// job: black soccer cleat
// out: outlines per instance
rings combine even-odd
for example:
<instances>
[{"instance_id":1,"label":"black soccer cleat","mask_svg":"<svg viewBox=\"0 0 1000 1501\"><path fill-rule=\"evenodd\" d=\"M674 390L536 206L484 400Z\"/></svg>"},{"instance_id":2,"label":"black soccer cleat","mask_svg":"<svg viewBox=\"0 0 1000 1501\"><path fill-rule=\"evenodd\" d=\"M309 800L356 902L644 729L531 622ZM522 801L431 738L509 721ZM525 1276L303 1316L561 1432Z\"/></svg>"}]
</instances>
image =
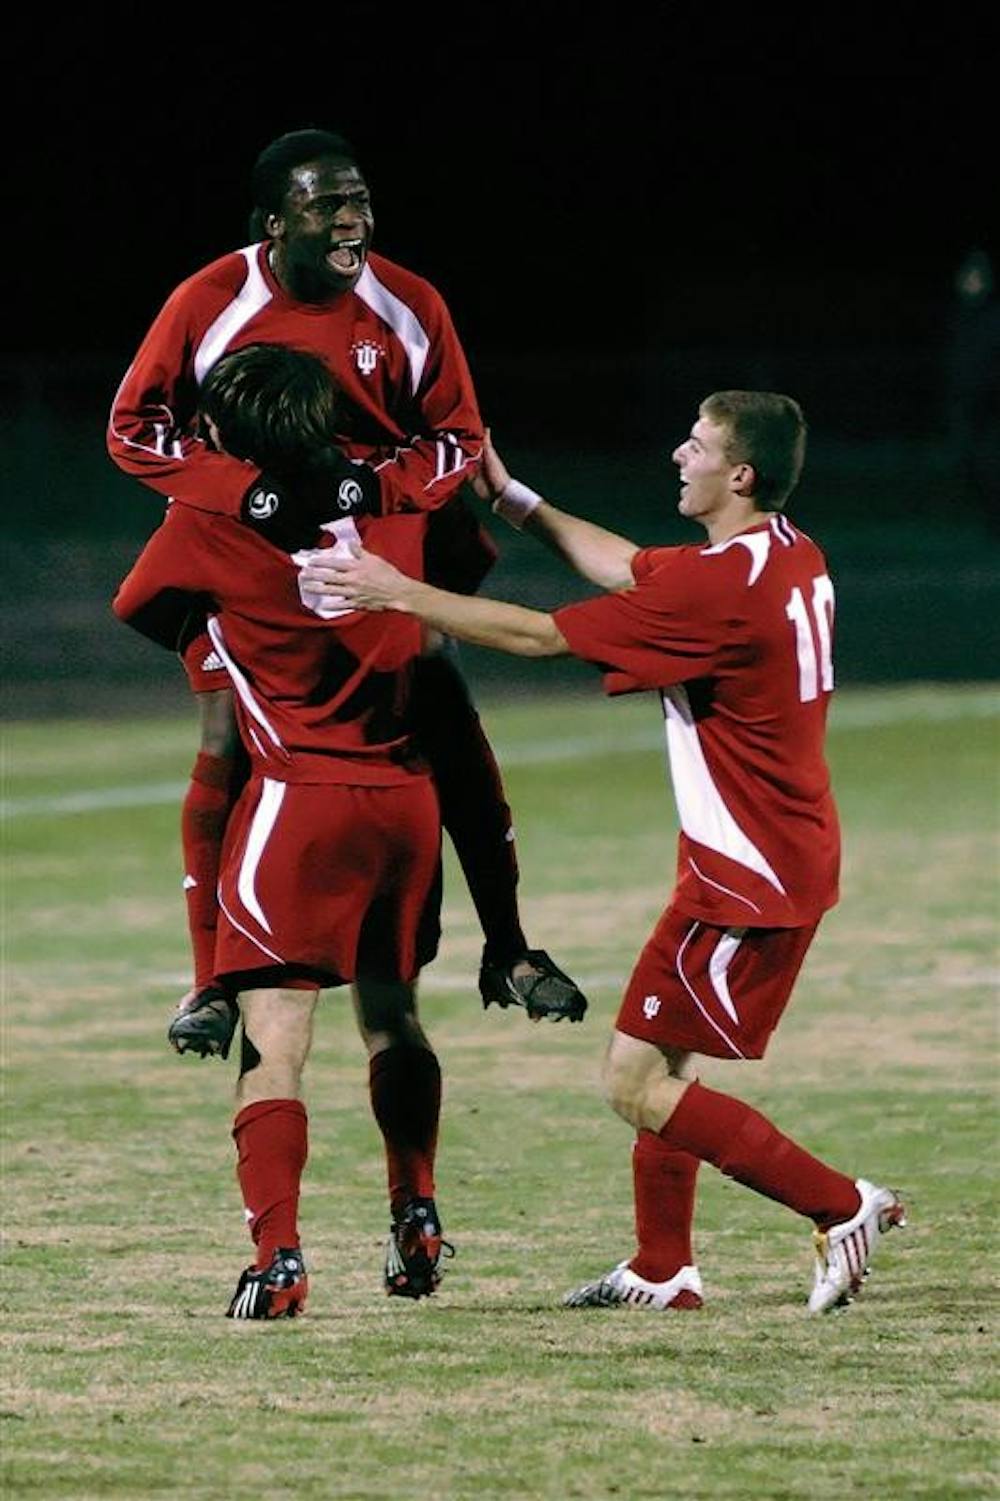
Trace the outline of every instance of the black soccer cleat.
<instances>
[{"instance_id":1,"label":"black soccer cleat","mask_svg":"<svg viewBox=\"0 0 1000 1501\"><path fill-rule=\"evenodd\" d=\"M261 1270L251 1267L243 1272L226 1314L229 1318L246 1320L261 1319L294 1318L303 1312L310 1285L301 1249L276 1249L268 1268Z\"/></svg>"},{"instance_id":2,"label":"black soccer cleat","mask_svg":"<svg viewBox=\"0 0 1000 1501\"><path fill-rule=\"evenodd\" d=\"M556 1022L566 1018L571 1022L581 1022L588 1007L587 999L568 975L557 967L546 952L541 950L528 950L506 966L490 964L484 956L479 975L479 988L485 1009L496 1002L502 1009L512 1005L523 1006L531 1020L545 1019ZM531 973L515 975L514 970L524 964L531 966Z\"/></svg>"},{"instance_id":3,"label":"black soccer cleat","mask_svg":"<svg viewBox=\"0 0 1000 1501\"><path fill-rule=\"evenodd\" d=\"M442 1238L440 1221L433 1198L414 1198L408 1202L398 1217L394 1217L386 1247L385 1286L388 1295L416 1299L433 1294L439 1285L443 1274L440 1264L442 1257L453 1257L454 1247Z\"/></svg>"},{"instance_id":4,"label":"black soccer cleat","mask_svg":"<svg viewBox=\"0 0 1000 1501\"><path fill-rule=\"evenodd\" d=\"M202 1057L211 1056L227 1058L240 1015L238 1004L220 987L211 983L196 993L191 1002L176 1014L168 1029L168 1040L179 1054L193 1051Z\"/></svg>"}]
</instances>

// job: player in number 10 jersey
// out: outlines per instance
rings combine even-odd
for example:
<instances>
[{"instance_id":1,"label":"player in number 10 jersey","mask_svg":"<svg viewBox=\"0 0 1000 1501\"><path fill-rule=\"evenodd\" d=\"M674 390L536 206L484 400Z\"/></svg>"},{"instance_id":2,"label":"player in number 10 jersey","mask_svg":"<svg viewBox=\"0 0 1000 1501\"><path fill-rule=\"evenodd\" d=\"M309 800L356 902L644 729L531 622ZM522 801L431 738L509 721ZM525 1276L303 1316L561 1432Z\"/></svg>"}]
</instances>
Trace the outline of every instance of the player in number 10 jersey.
<instances>
[{"instance_id":1,"label":"player in number 10 jersey","mask_svg":"<svg viewBox=\"0 0 1000 1501\"><path fill-rule=\"evenodd\" d=\"M676 890L636 963L620 1008L604 1071L609 1102L637 1131L633 1159L638 1252L568 1296L569 1306L633 1305L654 1309L699 1307L703 1288L690 1246L696 1175L702 1160L808 1218L815 1227L816 1267L808 1308L823 1313L856 1293L881 1236L904 1217L894 1192L837 1171L805 1152L750 1106L698 1084L692 1060L699 1053L730 1059L759 1058L782 1013L818 923L838 896L839 830L823 749L827 705L832 687L833 588L820 549L781 514L804 462L805 424L797 402L772 392L719 392L704 400L690 434L672 455L681 477L680 513L705 527L708 545L646 549L549 505L511 477L488 447L481 482L503 516L538 533L590 581L614 592L545 614L490 600L464 600L402 575L382 559L364 556L305 569L303 583L345 596L365 608L402 610L463 639L522 655L573 654L601 667L609 694L654 690L659 695L681 828Z\"/></svg>"}]
</instances>

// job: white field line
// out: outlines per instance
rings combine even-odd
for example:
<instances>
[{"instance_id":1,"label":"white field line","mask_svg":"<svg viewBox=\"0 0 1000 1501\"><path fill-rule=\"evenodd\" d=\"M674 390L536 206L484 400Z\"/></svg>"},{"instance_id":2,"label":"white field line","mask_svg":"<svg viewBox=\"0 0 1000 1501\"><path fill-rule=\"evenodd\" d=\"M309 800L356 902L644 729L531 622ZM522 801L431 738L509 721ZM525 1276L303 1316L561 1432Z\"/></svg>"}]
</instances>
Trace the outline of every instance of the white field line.
<instances>
[{"instance_id":1,"label":"white field line","mask_svg":"<svg viewBox=\"0 0 1000 1501\"><path fill-rule=\"evenodd\" d=\"M951 696L946 690L939 694L931 690L915 690L898 694L850 697L839 703L835 698L829 723L832 733L907 723L931 723L1000 717L1000 693L987 690ZM501 766L528 766L663 749L663 731L652 714L650 727L615 735L611 723L596 733L504 745L502 738L493 741ZM58 816L132 807L145 807L179 802L187 790L187 782L175 781L123 786L114 786L61 795L0 799L0 819L31 815Z\"/></svg>"}]
</instances>

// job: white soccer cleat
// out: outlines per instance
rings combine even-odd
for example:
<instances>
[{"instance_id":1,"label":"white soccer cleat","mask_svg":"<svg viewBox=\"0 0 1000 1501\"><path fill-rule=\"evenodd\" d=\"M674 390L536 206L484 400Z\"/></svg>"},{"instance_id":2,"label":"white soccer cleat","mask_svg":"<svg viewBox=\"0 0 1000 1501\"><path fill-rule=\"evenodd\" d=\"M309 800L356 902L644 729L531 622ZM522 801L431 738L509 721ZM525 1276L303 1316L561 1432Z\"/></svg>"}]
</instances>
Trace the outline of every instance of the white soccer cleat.
<instances>
[{"instance_id":1,"label":"white soccer cleat","mask_svg":"<svg viewBox=\"0 0 1000 1501\"><path fill-rule=\"evenodd\" d=\"M906 1226L905 1207L894 1192L859 1178L855 1185L861 1197L861 1204L854 1217L825 1231L816 1230L813 1235L816 1257L814 1285L808 1301L809 1313L822 1313L847 1304L858 1293L880 1239L891 1229Z\"/></svg>"},{"instance_id":2,"label":"white soccer cleat","mask_svg":"<svg viewBox=\"0 0 1000 1501\"><path fill-rule=\"evenodd\" d=\"M702 1307L703 1290L698 1268L685 1265L671 1278L663 1282L648 1281L632 1271L627 1261L623 1261L597 1281L583 1285L564 1297L563 1304L568 1307L605 1307L625 1305L656 1310L677 1309L693 1309Z\"/></svg>"}]
</instances>

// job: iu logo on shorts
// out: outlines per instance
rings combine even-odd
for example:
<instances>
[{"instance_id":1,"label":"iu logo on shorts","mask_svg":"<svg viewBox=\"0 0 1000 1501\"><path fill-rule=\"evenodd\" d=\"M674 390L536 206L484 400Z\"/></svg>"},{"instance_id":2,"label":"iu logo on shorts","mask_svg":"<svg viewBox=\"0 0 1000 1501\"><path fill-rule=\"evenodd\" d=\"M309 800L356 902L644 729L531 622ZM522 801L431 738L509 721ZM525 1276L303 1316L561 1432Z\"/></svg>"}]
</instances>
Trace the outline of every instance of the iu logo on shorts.
<instances>
[{"instance_id":1,"label":"iu logo on shorts","mask_svg":"<svg viewBox=\"0 0 1000 1501\"><path fill-rule=\"evenodd\" d=\"M646 1018L652 1020L658 1013L661 1006L661 1002L659 997L654 994L645 997L643 1003L643 1011Z\"/></svg>"},{"instance_id":2,"label":"iu logo on shorts","mask_svg":"<svg viewBox=\"0 0 1000 1501\"><path fill-rule=\"evenodd\" d=\"M354 357L356 365L362 375L369 376L373 374L377 366L379 357L385 355L384 347L370 339L366 338L355 342L351 347L351 351Z\"/></svg>"}]
</instances>

